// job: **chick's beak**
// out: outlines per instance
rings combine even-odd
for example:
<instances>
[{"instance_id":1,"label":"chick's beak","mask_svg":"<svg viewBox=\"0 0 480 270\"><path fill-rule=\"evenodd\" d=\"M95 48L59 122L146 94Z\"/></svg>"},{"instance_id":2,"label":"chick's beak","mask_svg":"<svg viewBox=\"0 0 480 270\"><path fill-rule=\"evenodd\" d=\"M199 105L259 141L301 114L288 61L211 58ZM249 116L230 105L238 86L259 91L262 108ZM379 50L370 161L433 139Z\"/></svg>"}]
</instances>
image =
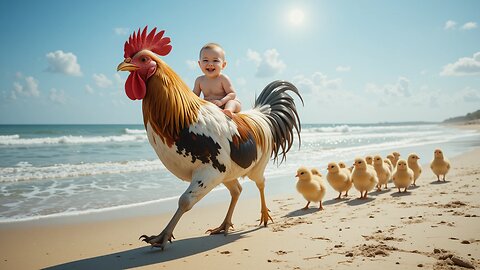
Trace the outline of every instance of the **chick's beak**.
<instances>
[{"instance_id":1,"label":"chick's beak","mask_svg":"<svg viewBox=\"0 0 480 270\"><path fill-rule=\"evenodd\" d=\"M295 176L295 177L299 177L299 176L298 172Z\"/></svg>"},{"instance_id":2,"label":"chick's beak","mask_svg":"<svg viewBox=\"0 0 480 270\"><path fill-rule=\"evenodd\" d=\"M118 65L117 70L118 71L134 71L139 69L139 67L135 65L130 63L125 60Z\"/></svg>"}]
</instances>

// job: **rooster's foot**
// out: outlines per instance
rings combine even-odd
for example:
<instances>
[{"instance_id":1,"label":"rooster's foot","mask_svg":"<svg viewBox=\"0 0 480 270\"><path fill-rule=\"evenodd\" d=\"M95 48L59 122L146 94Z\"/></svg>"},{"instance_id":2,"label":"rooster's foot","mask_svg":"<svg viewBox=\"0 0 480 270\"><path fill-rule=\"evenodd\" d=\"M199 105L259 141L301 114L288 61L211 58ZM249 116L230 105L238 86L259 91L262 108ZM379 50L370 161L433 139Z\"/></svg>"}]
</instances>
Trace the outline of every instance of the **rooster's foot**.
<instances>
[{"instance_id":1,"label":"rooster's foot","mask_svg":"<svg viewBox=\"0 0 480 270\"><path fill-rule=\"evenodd\" d=\"M209 235L224 233L224 235L227 235L230 228L234 229L233 224L230 222L224 221L220 226L214 229L210 229L205 232L211 234Z\"/></svg>"},{"instance_id":2,"label":"rooster's foot","mask_svg":"<svg viewBox=\"0 0 480 270\"><path fill-rule=\"evenodd\" d=\"M174 240L175 238L172 233L167 233L164 231L158 235L146 236L148 235L141 235L139 239L149 244L153 247L161 248L163 251L165 247L167 242L167 241L171 243L173 238Z\"/></svg>"},{"instance_id":3,"label":"rooster's foot","mask_svg":"<svg viewBox=\"0 0 480 270\"><path fill-rule=\"evenodd\" d=\"M266 209L264 212L262 209L260 221L259 225L261 225L263 223L264 226L266 227L269 220L271 220L273 224L273 220L269 213L270 210Z\"/></svg>"}]
</instances>

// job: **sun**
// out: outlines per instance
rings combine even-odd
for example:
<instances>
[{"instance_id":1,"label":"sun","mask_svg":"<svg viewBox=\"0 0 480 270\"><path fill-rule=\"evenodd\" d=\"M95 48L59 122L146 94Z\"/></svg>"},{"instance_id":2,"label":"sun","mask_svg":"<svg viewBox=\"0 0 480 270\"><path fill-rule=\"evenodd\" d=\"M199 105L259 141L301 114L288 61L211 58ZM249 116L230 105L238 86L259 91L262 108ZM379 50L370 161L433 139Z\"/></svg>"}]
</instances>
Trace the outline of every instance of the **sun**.
<instances>
[{"instance_id":1,"label":"sun","mask_svg":"<svg viewBox=\"0 0 480 270\"><path fill-rule=\"evenodd\" d=\"M304 19L304 13L302 10L298 9L294 9L289 12L289 21L294 25L299 25L303 23Z\"/></svg>"}]
</instances>

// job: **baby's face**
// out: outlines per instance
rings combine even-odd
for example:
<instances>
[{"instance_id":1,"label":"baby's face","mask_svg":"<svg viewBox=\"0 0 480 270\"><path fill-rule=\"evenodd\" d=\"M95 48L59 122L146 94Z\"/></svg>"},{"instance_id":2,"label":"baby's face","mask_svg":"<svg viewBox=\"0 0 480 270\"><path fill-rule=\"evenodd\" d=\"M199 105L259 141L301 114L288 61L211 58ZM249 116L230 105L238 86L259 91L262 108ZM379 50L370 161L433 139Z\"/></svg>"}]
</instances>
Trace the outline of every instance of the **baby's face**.
<instances>
[{"instance_id":1,"label":"baby's face","mask_svg":"<svg viewBox=\"0 0 480 270\"><path fill-rule=\"evenodd\" d=\"M219 76L223 68L225 67L226 63L224 60L223 54L220 49L214 48L212 49L208 48L202 50L200 59L198 63L202 71L207 77L212 78Z\"/></svg>"}]
</instances>

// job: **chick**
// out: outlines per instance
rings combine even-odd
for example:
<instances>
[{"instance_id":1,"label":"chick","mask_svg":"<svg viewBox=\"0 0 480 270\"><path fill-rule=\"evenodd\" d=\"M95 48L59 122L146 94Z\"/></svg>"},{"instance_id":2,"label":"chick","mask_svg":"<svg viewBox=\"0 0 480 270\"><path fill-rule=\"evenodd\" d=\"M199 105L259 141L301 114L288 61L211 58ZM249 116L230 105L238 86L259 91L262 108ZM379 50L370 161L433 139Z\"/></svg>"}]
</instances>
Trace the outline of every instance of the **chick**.
<instances>
[{"instance_id":1,"label":"chick","mask_svg":"<svg viewBox=\"0 0 480 270\"><path fill-rule=\"evenodd\" d=\"M441 149L435 149L434 154L434 158L431 163L430 167L432 171L437 177L437 181L440 181L440 176L443 175L443 181L445 181L445 177L448 172L450 169L450 162L445 158Z\"/></svg>"},{"instance_id":2,"label":"chick","mask_svg":"<svg viewBox=\"0 0 480 270\"><path fill-rule=\"evenodd\" d=\"M313 168L312 167L311 172L313 175L317 175L321 177L324 176L317 170L319 169Z\"/></svg>"},{"instance_id":3,"label":"chick","mask_svg":"<svg viewBox=\"0 0 480 270\"><path fill-rule=\"evenodd\" d=\"M361 192L360 199L366 199L368 191L370 191L376 186L378 182L378 178L376 172L373 167L374 166L368 165L368 167L364 158L356 158L354 164L354 169L351 176L354 185L357 190Z\"/></svg>"},{"instance_id":4,"label":"chick","mask_svg":"<svg viewBox=\"0 0 480 270\"><path fill-rule=\"evenodd\" d=\"M320 176L311 174L311 171L304 167L300 167L297 171L296 177L298 177L298 181L296 187L299 193L301 193L307 201L307 205L303 209L307 210L311 201L315 202L319 202L319 210L323 210L322 201L324 197L326 192L326 188Z\"/></svg>"},{"instance_id":5,"label":"chick","mask_svg":"<svg viewBox=\"0 0 480 270\"><path fill-rule=\"evenodd\" d=\"M391 162L388 158L383 159L384 163L387 164L388 167L391 173L392 174L393 174L394 168L393 164Z\"/></svg>"},{"instance_id":6,"label":"chick","mask_svg":"<svg viewBox=\"0 0 480 270\"><path fill-rule=\"evenodd\" d=\"M346 168L341 168L337 163L333 162L332 162L328 164L327 171L328 171L326 176L328 182L332 187L335 190L340 193L336 199L340 199L343 191L345 193L344 197L348 197L348 192L352 186L351 176L350 171Z\"/></svg>"},{"instance_id":7,"label":"chick","mask_svg":"<svg viewBox=\"0 0 480 270\"><path fill-rule=\"evenodd\" d=\"M405 188L403 192L406 192L408 188L413 181L414 177L414 173L413 172L408 166L406 161L402 159L400 159L397 163L396 169L393 175L393 181L399 192L401 192L401 188Z\"/></svg>"},{"instance_id":8,"label":"chick","mask_svg":"<svg viewBox=\"0 0 480 270\"><path fill-rule=\"evenodd\" d=\"M392 154L388 154L386 157L391 163L393 168L397 167L396 166L395 158Z\"/></svg>"},{"instance_id":9,"label":"chick","mask_svg":"<svg viewBox=\"0 0 480 270\"><path fill-rule=\"evenodd\" d=\"M352 170L353 171L354 166L347 167L345 163L343 162L339 162L338 165L340 168L347 168L351 174Z\"/></svg>"},{"instance_id":10,"label":"chick","mask_svg":"<svg viewBox=\"0 0 480 270\"><path fill-rule=\"evenodd\" d=\"M377 191L381 191L382 184L383 185L384 185L386 190L387 188L387 183L388 181L391 177L392 173L390 169L387 164L388 163L385 163L380 155L375 155L373 159L373 166L377 174L378 179L377 190Z\"/></svg>"},{"instance_id":11,"label":"chick","mask_svg":"<svg viewBox=\"0 0 480 270\"><path fill-rule=\"evenodd\" d=\"M373 165L373 157L369 155L368 154L365 158L367 164L372 165Z\"/></svg>"},{"instance_id":12,"label":"chick","mask_svg":"<svg viewBox=\"0 0 480 270\"><path fill-rule=\"evenodd\" d=\"M408 161L408 166L414 173L413 186L416 186L416 181L419 177L422 172L422 168L418 161L420 159L418 155L414 153L412 153L408 156L407 163Z\"/></svg>"},{"instance_id":13,"label":"chick","mask_svg":"<svg viewBox=\"0 0 480 270\"><path fill-rule=\"evenodd\" d=\"M395 164L396 167L396 163L397 165L399 158L400 160L400 153L396 151L394 151L395 152L392 152L393 157L394 155L394 161L392 161L392 164Z\"/></svg>"}]
</instances>

